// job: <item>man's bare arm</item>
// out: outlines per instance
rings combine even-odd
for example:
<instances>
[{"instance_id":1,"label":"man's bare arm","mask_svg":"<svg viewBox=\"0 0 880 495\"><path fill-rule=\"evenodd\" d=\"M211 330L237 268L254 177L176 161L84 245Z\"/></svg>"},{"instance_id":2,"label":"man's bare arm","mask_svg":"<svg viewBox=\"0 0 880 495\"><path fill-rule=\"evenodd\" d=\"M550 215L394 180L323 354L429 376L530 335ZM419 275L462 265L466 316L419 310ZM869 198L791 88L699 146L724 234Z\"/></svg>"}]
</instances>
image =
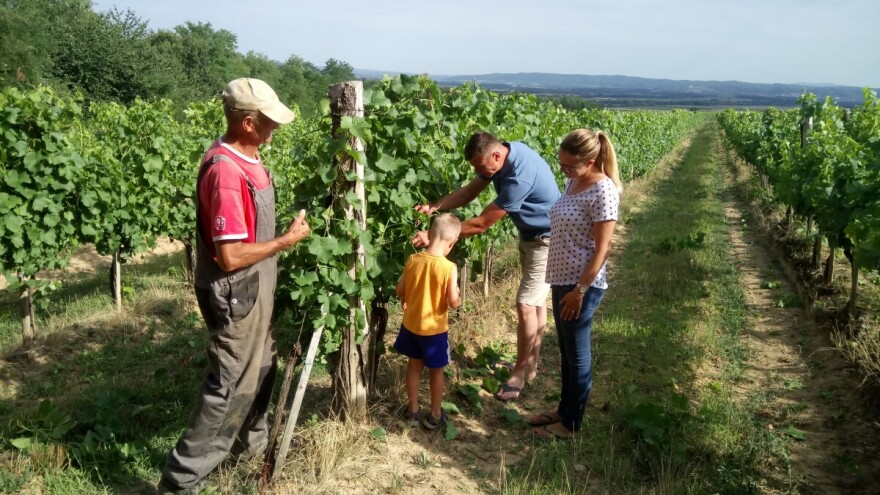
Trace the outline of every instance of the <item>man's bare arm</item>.
<instances>
[{"instance_id":1,"label":"man's bare arm","mask_svg":"<svg viewBox=\"0 0 880 495\"><path fill-rule=\"evenodd\" d=\"M223 271L230 272L255 264L293 246L308 235L310 229L305 219L305 210L301 210L297 218L292 221L287 231L282 235L269 241L254 243L246 243L239 240L217 241L215 245L218 264Z\"/></svg>"},{"instance_id":2,"label":"man's bare arm","mask_svg":"<svg viewBox=\"0 0 880 495\"><path fill-rule=\"evenodd\" d=\"M415 209L420 212L426 214L430 214L439 210L448 210L460 207L468 204L476 198L488 185L491 181L476 177L471 182L438 200L432 203L416 205Z\"/></svg>"}]
</instances>

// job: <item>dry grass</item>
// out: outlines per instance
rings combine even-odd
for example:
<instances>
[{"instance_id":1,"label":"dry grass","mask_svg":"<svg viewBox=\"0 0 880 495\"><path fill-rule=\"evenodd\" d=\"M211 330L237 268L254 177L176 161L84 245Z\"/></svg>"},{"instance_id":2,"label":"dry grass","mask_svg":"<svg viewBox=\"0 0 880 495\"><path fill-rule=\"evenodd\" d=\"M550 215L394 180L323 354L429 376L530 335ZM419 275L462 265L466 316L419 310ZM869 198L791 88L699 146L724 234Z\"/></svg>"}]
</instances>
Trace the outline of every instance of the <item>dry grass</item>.
<instances>
[{"instance_id":1,"label":"dry grass","mask_svg":"<svg viewBox=\"0 0 880 495\"><path fill-rule=\"evenodd\" d=\"M315 423L299 430L295 440L297 444L289 456L281 478L273 484L272 493L281 494L293 493L312 494L345 493L374 493L393 480L395 467L387 463L384 443L371 438L368 427L349 422L328 420Z\"/></svg>"},{"instance_id":2,"label":"dry grass","mask_svg":"<svg viewBox=\"0 0 880 495\"><path fill-rule=\"evenodd\" d=\"M866 317L861 321L862 329L853 336L849 331L842 331L836 328L832 333L832 342L844 355L849 360L857 364L864 377L863 383L871 383L876 386L880 384L880 323L875 315Z\"/></svg>"},{"instance_id":3,"label":"dry grass","mask_svg":"<svg viewBox=\"0 0 880 495\"><path fill-rule=\"evenodd\" d=\"M514 302L520 276L518 271L508 272L505 276L495 280L488 297L484 297L482 291L482 280L469 284L467 300L464 306L450 319L449 338L452 349L464 349L467 356L475 356L483 347L495 342L504 341L515 342L517 322L517 316ZM512 239L498 254L499 258L507 258L516 256L517 248L516 240Z\"/></svg>"}]
</instances>

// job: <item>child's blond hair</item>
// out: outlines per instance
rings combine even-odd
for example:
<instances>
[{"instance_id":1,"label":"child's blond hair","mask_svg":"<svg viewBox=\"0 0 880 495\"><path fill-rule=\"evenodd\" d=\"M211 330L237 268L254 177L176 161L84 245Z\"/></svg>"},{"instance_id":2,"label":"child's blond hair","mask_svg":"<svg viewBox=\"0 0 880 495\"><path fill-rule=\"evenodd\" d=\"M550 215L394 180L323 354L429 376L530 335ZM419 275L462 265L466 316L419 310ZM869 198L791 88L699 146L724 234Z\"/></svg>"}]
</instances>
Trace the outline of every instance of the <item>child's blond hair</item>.
<instances>
[{"instance_id":1,"label":"child's blond hair","mask_svg":"<svg viewBox=\"0 0 880 495\"><path fill-rule=\"evenodd\" d=\"M437 239L447 241L458 239L461 229L461 222L457 217L449 213L443 213L433 218L433 220L429 232L429 239Z\"/></svg>"}]
</instances>

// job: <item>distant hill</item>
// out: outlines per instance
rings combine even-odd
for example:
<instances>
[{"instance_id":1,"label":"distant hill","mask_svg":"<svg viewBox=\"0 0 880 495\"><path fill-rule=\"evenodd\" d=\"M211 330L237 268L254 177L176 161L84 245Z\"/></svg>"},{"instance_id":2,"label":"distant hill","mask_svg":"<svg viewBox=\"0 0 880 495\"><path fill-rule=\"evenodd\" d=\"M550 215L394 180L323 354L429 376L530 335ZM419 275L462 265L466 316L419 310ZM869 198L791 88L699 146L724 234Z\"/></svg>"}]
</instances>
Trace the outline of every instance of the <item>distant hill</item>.
<instances>
[{"instance_id":1,"label":"distant hill","mask_svg":"<svg viewBox=\"0 0 880 495\"><path fill-rule=\"evenodd\" d=\"M577 95L607 106L685 106L708 107L737 106L795 106L797 99L804 91L814 93L821 98L831 96L839 105L850 106L863 102L862 88L856 87L812 83L780 84L749 83L737 81L704 81L657 79L615 75L586 75L539 73L494 73L479 75L430 75L432 79L443 85L455 85L473 81L489 89L500 91L518 91L546 95ZM397 74L392 72L355 70L355 74L368 79L379 78L384 74Z\"/></svg>"}]
</instances>

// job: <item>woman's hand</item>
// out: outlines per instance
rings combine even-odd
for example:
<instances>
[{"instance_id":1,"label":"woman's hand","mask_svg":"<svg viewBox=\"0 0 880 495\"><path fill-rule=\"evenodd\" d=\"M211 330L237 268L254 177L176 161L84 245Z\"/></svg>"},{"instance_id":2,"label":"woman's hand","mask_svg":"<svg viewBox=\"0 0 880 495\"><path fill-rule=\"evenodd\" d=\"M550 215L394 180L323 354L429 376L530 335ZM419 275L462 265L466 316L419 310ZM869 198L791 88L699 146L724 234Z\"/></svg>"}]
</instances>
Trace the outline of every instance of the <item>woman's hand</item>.
<instances>
[{"instance_id":1,"label":"woman's hand","mask_svg":"<svg viewBox=\"0 0 880 495\"><path fill-rule=\"evenodd\" d=\"M561 315L563 320L573 320L579 317L584 297L575 287L575 289L566 294L561 300Z\"/></svg>"}]
</instances>

